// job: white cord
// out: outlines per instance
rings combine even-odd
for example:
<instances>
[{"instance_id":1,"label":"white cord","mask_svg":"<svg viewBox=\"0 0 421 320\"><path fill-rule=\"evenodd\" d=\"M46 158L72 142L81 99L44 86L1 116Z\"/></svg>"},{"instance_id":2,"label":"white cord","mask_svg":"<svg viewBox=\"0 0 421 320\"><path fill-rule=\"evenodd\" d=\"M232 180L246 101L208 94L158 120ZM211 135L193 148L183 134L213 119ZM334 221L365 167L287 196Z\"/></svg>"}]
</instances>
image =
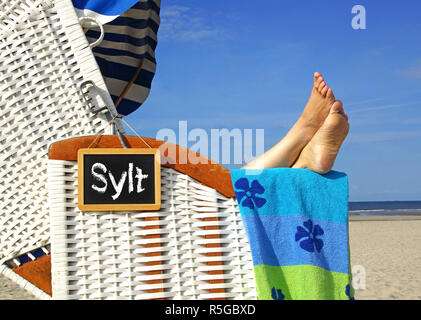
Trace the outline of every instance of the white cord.
<instances>
[{"instance_id":1,"label":"white cord","mask_svg":"<svg viewBox=\"0 0 421 320\"><path fill-rule=\"evenodd\" d=\"M133 129L127 121L122 118L121 119L129 128L130 129L135 133L137 137L141 139L149 148L152 148L134 129Z\"/></svg>"},{"instance_id":2,"label":"white cord","mask_svg":"<svg viewBox=\"0 0 421 320\"><path fill-rule=\"evenodd\" d=\"M93 48L97 46L103 41L104 35L105 34L103 25L99 21L98 19L91 17L80 17L79 19L80 23L82 26L83 28L83 24L85 21L89 21L95 23L100 29L101 33L98 39L94 42L89 44L91 48Z\"/></svg>"}]
</instances>

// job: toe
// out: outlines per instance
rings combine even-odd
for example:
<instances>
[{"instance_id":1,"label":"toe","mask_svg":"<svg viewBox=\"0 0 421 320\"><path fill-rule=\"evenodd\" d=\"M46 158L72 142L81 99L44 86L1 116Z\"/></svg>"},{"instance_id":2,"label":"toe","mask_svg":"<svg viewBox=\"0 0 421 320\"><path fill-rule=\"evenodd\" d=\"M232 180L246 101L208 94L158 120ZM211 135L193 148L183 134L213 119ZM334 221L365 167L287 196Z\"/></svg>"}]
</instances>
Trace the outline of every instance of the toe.
<instances>
[{"instance_id":1,"label":"toe","mask_svg":"<svg viewBox=\"0 0 421 320\"><path fill-rule=\"evenodd\" d=\"M317 82L315 86L318 90L319 89L321 84L325 81L324 80L322 76L319 76L317 80Z\"/></svg>"},{"instance_id":2,"label":"toe","mask_svg":"<svg viewBox=\"0 0 421 320\"><path fill-rule=\"evenodd\" d=\"M321 91L321 94L324 96L326 96L329 89L326 85Z\"/></svg>"},{"instance_id":3,"label":"toe","mask_svg":"<svg viewBox=\"0 0 421 320\"><path fill-rule=\"evenodd\" d=\"M332 106L330 110L330 113L340 113L344 114L343 105L341 101L335 101L335 102Z\"/></svg>"},{"instance_id":4,"label":"toe","mask_svg":"<svg viewBox=\"0 0 421 320\"><path fill-rule=\"evenodd\" d=\"M321 93L322 91L326 86L326 84L324 80L323 83L322 81L318 88L318 92Z\"/></svg>"},{"instance_id":5,"label":"toe","mask_svg":"<svg viewBox=\"0 0 421 320\"><path fill-rule=\"evenodd\" d=\"M333 95L333 91L330 87L327 92L327 98L333 101L335 100L334 93Z\"/></svg>"},{"instance_id":6,"label":"toe","mask_svg":"<svg viewBox=\"0 0 421 320\"><path fill-rule=\"evenodd\" d=\"M314 75L314 85L316 88L318 81L319 77L321 77L321 74L319 72L315 72Z\"/></svg>"}]
</instances>

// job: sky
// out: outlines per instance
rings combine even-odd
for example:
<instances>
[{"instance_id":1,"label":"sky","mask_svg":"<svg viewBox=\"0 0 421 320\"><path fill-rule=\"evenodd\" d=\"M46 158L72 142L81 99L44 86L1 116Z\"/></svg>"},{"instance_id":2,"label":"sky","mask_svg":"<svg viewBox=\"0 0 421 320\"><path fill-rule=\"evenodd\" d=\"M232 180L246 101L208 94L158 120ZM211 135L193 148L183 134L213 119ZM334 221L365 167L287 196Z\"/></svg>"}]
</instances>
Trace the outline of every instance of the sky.
<instances>
[{"instance_id":1,"label":"sky","mask_svg":"<svg viewBox=\"0 0 421 320\"><path fill-rule=\"evenodd\" d=\"M149 97L142 107L125 119L141 135L155 138L161 128L170 128L177 131L179 121L187 121L188 129L201 128L210 133L210 129L264 129L265 150L269 149L284 136L299 117L309 97L315 70L322 73L349 116L350 132L341 149L333 169L349 175L350 201L376 201L421 200L421 2L410 0L393 1L303 0L288 1L280 0L253 1L249 0L162 0L161 19L156 53L157 71ZM363 5L366 10L366 30L353 30L351 22L355 16L351 9L356 5ZM224 165L229 168L238 168L238 165Z\"/></svg>"}]
</instances>

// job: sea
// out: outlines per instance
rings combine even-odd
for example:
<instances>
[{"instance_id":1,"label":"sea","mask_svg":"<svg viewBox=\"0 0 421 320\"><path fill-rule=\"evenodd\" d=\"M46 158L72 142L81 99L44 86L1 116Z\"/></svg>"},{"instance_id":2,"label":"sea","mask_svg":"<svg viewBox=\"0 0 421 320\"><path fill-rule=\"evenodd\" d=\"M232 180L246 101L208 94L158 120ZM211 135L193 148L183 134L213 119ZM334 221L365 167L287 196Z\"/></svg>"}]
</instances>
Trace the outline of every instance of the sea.
<instances>
[{"instance_id":1,"label":"sea","mask_svg":"<svg viewBox=\"0 0 421 320\"><path fill-rule=\"evenodd\" d=\"M371 202L349 202L349 213L352 215L402 215L421 215L421 201L373 201Z\"/></svg>"}]
</instances>

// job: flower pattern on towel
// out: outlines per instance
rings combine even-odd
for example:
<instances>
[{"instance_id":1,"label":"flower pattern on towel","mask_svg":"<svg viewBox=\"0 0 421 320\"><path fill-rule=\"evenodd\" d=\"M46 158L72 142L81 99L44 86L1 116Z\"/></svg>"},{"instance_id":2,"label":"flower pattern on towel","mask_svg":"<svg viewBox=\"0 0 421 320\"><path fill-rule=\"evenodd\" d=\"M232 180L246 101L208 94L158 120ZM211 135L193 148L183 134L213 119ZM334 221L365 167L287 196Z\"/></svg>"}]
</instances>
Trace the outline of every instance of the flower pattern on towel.
<instances>
[{"instance_id":1,"label":"flower pattern on towel","mask_svg":"<svg viewBox=\"0 0 421 320\"><path fill-rule=\"evenodd\" d=\"M319 252L323 249L324 243L322 239L318 238L324 234L324 231L319 224L314 225L312 220L310 219L303 223L304 227L300 226L297 227L297 231L295 235L295 241L300 241L300 247L305 250L309 252L314 252L316 248L317 252Z\"/></svg>"},{"instance_id":2,"label":"flower pattern on towel","mask_svg":"<svg viewBox=\"0 0 421 320\"><path fill-rule=\"evenodd\" d=\"M242 205L243 207L247 207L254 210L255 206L260 209L266 202L266 199L257 196L256 194L262 195L265 191L264 187L256 180L253 180L250 187L248 179L244 178L241 178L235 182L234 188L242 191L235 191L235 193L238 203Z\"/></svg>"},{"instance_id":3,"label":"flower pattern on towel","mask_svg":"<svg viewBox=\"0 0 421 320\"><path fill-rule=\"evenodd\" d=\"M345 292L349 299L350 300L355 300L355 298L353 297L351 297L351 288L349 283L346 287L346 288Z\"/></svg>"},{"instance_id":4,"label":"flower pattern on towel","mask_svg":"<svg viewBox=\"0 0 421 320\"><path fill-rule=\"evenodd\" d=\"M272 288L272 292L271 295L274 301L275 300L284 300L285 298L284 294L283 294L281 289Z\"/></svg>"}]
</instances>

